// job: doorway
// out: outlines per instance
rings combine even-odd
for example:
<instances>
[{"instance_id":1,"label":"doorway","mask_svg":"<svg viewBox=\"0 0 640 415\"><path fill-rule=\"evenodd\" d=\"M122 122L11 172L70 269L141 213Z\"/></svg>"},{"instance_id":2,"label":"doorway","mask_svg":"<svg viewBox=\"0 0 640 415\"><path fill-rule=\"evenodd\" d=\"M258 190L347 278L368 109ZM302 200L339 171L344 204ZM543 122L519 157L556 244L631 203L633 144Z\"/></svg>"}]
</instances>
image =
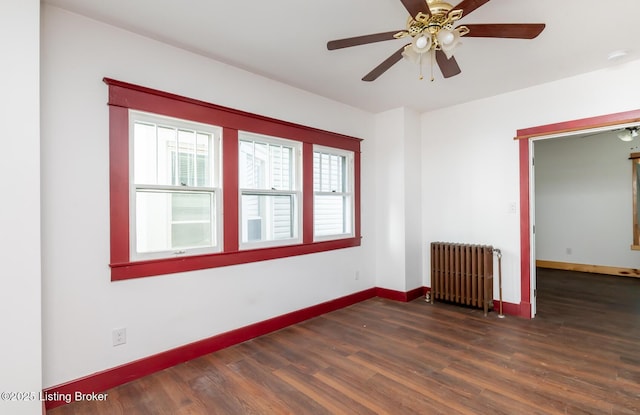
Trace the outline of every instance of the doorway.
<instances>
[{"instance_id":1,"label":"doorway","mask_svg":"<svg viewBox=\"0 0 640 415\"><path fill-rule=\"evenodd\" d=\"M519 316L526 318L534 318L536 311L536 280L535 225L533 220L535 216L534 170L533 145L535 139L549 139L590 132L604 131L640 123L640 110L630 111L534 127L518 130L516 136L519 141L520 204L521 288L521 300L519 310Z\"/></svg>"}]
</instances>

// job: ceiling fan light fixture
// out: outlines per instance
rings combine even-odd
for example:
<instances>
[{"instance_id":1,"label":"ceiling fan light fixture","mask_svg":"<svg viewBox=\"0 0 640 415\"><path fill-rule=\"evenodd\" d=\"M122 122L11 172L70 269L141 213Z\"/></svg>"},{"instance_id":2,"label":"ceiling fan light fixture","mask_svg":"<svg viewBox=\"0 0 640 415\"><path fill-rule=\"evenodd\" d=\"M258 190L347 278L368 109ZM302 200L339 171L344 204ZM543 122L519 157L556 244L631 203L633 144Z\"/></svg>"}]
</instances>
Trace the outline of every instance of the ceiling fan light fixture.
<instances>
[{"instance_id":1,"label":"ceiling fan light fixture","mask_svg":"<svg viewBox=\"0 0 640 415\"><path fill-rule=\"evenodd\" d=\"M453 31L446 29L440 29L442 30L438 31L437 36L439 42L442 47L451 45L451 44L455 43L456 39L456 38Z\"/></svg>"},{"instance_id":2,"label":"ceiling fan light fixture","mask_svg":"<svg viewBox=\"0 0 640 415\"><path fill-rule=\"evenodd\" d=\"M632 137L630 132L626 130L623 131L618 133L618 138L623 141L627 142L632 141L633 138Z\"/></svg>"},{"instance_id":3,"label":"ceiling fan light fixture","mask_svg":"<svg viewBox=\"0 0 640 415\"><path fill-rule=\"evenodd\" d=\"M406 46L405 47L402 53L403 58L413 63L418 63L419 54L413 49L413 45L411 44Z\"/></svg>"},{"instance_id":4,"label":"ceiling fan light fixture","mask_svg":"<svg viewBox=\"0 0 640 415\"><path fill-rule=\"evenodd\" d=\"M448 59L451 59L455 50L462 44L460 41L462 34L458 27L455 30L451 31L444 29L437 34L441 50L444 52ZM446 33L441 36L444 31Z\"/></svg>"},{"instance_id":5,"label":"ceiling fan light fixture","mask_svg":"<svg viewBox=\"0 0 640 415\"><path fill-rule=\"evenodd\" d=\"M620 131L617 135L619 139L623 141L628 142L632 141L634 138L638 136L638 127L634 127L632 128L626 128Z\"/></svg>"}]
</instances>

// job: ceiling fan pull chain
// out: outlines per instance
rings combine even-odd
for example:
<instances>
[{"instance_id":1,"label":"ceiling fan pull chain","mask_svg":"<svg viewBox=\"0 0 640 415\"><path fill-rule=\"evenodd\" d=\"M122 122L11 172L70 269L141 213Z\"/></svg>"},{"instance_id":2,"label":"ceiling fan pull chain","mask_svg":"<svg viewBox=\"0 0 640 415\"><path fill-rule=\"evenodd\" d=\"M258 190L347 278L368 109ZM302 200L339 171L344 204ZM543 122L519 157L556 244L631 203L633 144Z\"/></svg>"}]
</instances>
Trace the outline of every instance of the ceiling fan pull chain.
<instances>
[{"instance_id":1,"label":"ceiling fan pull chain","mask_svg":"<svg viewBox=\"0 0 640 415\"><path fill-rule=\"evenodd\" d=\"M422 53L420 53L418 57L419 76L419 80L423 80L423 68Z\"/></svg>"},{"instance_id":2,"label":"ceiling fan pull chain","mask_svg":"<svg viewBox=\"0 0 640 415\"><path fill-rule=\"evenodd\" d=\"M434 61L435 49L434 47L431 51L430 55L431 61L431 77L430 81L433 82L434 80L434 69L433 71L434 65Z\"/></svg>"}]
</instances>

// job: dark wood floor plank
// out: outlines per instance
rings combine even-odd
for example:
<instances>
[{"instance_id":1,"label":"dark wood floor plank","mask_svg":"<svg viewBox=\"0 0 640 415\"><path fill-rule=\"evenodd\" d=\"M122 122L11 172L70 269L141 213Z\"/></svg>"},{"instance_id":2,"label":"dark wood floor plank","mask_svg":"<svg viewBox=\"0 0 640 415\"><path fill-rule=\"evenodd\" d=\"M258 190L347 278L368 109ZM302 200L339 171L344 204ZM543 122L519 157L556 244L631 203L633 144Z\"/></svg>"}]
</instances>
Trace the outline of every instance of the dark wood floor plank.
<instances>
[{"instance_id":1,"label":"dark wood floor plank","mask_svg":"<svg viewBox=\"0 0 640 415\"><path fill-rule=\"evenodd\" d=\"M461 414L465 415L558 414L623 415L640 414L640 279L596 275L576 272L539 269L538 274L538 315L532 320L510 317L499 319L494 311L485 317L482 311L443 303L430 304L421 299L406 303L375 298L301 323L165 370L110 390L107 402L78 402L48 411L49 415L120 414L214 414L219 415L270 414Z\"/></svg>"},{"instance_id":2,"label":"dark wood floor plank","mask_svg":"<svg viewBox=\"0 0 640 415\"><path fill-rule=\"evenodd\" d=\"M345 394L341 393L341 389L337 389L318 378L305 372L298 370L296 366L288 370L280 369L274 374L290 384L326 409L329 414L357 414L368 415L375 414L375 412L363 405L360 400L354 399Z\"/></svg>"},{"instance_id":3,"label":"dark wood floor plank","mask_svg":"<svg viewBox=\"0 0 640 415\"><path fill-rule=\"evenodd\" d=\"M481 390L476 388L464 388L469 385L456 384L456 388L453 389L438 382L435 376L426 376L419 374L415 369L409 374L403 374L403 368L407 366L394 364L394 359L376 360L372 355L365 352L362 352L350 357L352 361L360 365L367 367L381 375L390 382L394 382L402 386L403 390L409 391L414 396L422 396L426 399L427 405L422 404L418 409L428 407L435 411L444 413L475 414L475 411L468 406L464 403L472 400L478 395ZM399 366L402 366L399 371Z\"/></svg>"}]
</instances>

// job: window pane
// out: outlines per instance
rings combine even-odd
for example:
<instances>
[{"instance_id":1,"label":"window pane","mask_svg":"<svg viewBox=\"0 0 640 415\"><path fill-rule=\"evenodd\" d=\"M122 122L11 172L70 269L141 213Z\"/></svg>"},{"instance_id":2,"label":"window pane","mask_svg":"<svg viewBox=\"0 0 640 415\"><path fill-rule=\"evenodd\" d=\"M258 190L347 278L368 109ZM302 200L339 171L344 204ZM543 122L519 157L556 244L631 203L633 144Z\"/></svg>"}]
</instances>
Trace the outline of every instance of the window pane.
<instances>
[{"instance_id":1,"label":"window pane","mask_svg":"<svg viewBox=\"0 0 640 415\"><path fill-rule=\"evenodd\" d=\"M196 160L196 186L207 187L212 187L211 174L211 163L213 159L212 150L212 138L210 134L198 133L197 136L196 153L197 151Z\"/></svg>"},{"instance_id":2,"label":"window pane","mask_svg":"<svg viewBox=\"0 0 640 415\"><path fill-rule=\"evenodd\" d=\"M154 184L163 185L171 185L176 184L175 172L177 167L177 161L176 154L178 146L177 141L177 130L173 128L158 126L157 129L157 139L158 143L157 148L157 164L158 168L157 173L157 182Z\"/></svg>"},{"instance_id":3,"label":"window pane","mask_svg":"<svg viewBox=\"0 0 640 415\"><path fill-rule=\"evenodd\" d=\"M293 190L292 177L292 158L293 152L291 148L277 145L269 145L270 153L270 167L271 187L280 190Z\"/></svg>"},{"instance_id":4,"label":"window pane","mask_svg":"<svg viewBox=\"0 0 640 415\"><path fill-rule=\"evenodd\" d=\"M346 190L344 184L344 156L331 155L331 170L332 174L331 181L330 185L331 191L339 192L343 192Z\"/></svg>"},{"instance_id":5,"label":"window pane","mask_svg":"<svg viewBox=\"0 0 640 415\"><path fill-rule=\"evenodd\" d=\"M136 158L134 165L134 182L138 184L157 184L157 150L156 129L154 124L134 123L134 153Z\"/></svg>"},{"instance_id":6,"label":"window pane","mask_svg":"<svg viewBox=\"0 0 640 415\"><path fill-rule=\"evenodd\" d=\"M314 152L313 155L313 173L314 191L316 192L320 191L320 153L318 152Z\"/></svg>"},{"instance_id":7,"label":"window pane","mask_svg":"<svg viewBox=\"0 0 640 415\"><path fill-rule=\"evenodd\" d=\"M314 236L320 236L337 235L351 232L351 220L350 197L341 195L316 195L314 198Z\"/></svg>"},{"instance_id":8,"label":"window pane","mask_svg":"<svg viewBox=\"0 0 640 415\"><path fill-rule=\"evenodd\" d=\"M202 193L149 191L139 190L136 193L136 250L140 253L167 251L182 248L209 247L215 245L215 233L213 227L214 197L213 193Z\"/></svg>"},{"instance_id":9,"label":"window pane","mask_svg":"<svg viewBox=\"0 0 640 415\"><path fill-rule=\"evenodd\" d=\"M324 192L330 192L330 171L329 154L321 154L320 160L321 166L320 174L321 186L320 190Z\"/></svg>"},{"instance_id":10,"label":"window pane","mask_svg":"<svg viewBox=\"0 0 640 415\"><path fill-rule=\"evenodd\" d=\"M295 196L291 195L257 195L243 194L241 199L242 209L241 215L242 243L250 242L280 240L296 238L297 233L296 227L295 200Z\"/></svg>"},{"instance_id":11,"label":"window pane","mask_svg":"<svg viewBox=\"0 0 640 415\"><path fill-rule=\"evenodd\" d=\"M270 188L267 181L268 157L268 145L263 143L254 143L254 151L253 178L254 188L259 189L266 189Z\"/></svg>"},{"instance_id":12,"label":"window pane","mask_svg":"<svg viewBox=\"0 0 640 415\"><path fill-rule=\"evenodd\" d=\"M242 188L256 188L254 181L254 165L253 146L253 142L240 141L239 152L239 186Z\"/></svg>"},{"instance_id":13,"label":"window pane","mask_svg":"<svg viewBox=\"0 0 640 415\"><path fill-rule=\"evenodd\" d=\"M178 159L176 175L174 175L174 185L191 186L195 185L195 131L178 130Z\"/></svg>"}]
</instances>

